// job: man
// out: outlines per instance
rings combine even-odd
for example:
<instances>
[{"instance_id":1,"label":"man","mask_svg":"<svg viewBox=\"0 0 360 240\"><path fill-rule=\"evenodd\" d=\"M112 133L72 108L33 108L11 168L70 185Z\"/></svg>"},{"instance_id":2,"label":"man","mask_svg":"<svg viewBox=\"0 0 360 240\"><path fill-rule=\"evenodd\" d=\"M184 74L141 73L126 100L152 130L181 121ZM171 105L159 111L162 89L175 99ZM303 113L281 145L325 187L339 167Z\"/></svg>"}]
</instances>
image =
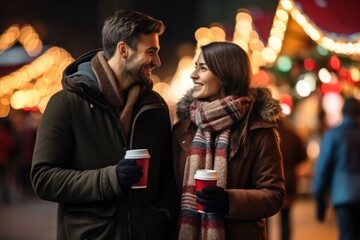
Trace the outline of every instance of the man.
<instances>
[{"instance_id":1,"label":"man","mask_svg":"<svg viewBox=\"0 0 360 240\"><path fill-rule=\"evenodd\" d=\"M313 184L312 190L317 204L317 220L321 222L325 221L325 214L328 203L327 198L329 194L332 207L334 207L339 227L339 240L356 240L360 239L360 230L358 220L360 213L360 124L359 120L360 114L360 103L355 97L350 97L345 100L344 105L342 109L343 117L342 123L338 126L328 130L323 137L320 149L320 153L315 166Z\"/></svg>"},{"instance_id":2,"label":"man","mask_svg":"<svg viewBox=\"0 0 360 240\"><path fill-rule=\"evenodd\" d=\"M62 80L63 89L52 97L48 104L39 128L32 162L31 179L35 191L40 198L58 203L57 239L169 239L170 229L175 228L178 202L172 169L171 152L171 126L168 107L162 98L152 90L151 74L153 69L161 65L158 53L160 48L159 37L166 28L161 21L139 12L120 10L106 20L102 30L103 51L93 51L80 57L65 69ZM131 185L137 182L142 175L142 168L132 159L123 159L127 149L147 148L151 157L149 168L147 189L131 189Z\"/></svg>"}]
</instances>

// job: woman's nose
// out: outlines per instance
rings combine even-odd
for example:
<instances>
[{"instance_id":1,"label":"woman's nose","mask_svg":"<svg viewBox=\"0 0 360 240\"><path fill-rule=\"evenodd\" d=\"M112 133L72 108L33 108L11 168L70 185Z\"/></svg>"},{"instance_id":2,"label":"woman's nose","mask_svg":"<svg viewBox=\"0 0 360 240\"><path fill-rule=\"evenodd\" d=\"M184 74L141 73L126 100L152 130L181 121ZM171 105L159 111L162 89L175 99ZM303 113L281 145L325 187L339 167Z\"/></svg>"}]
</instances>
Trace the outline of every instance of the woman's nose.
<instances>
[{"instance_id":1,"label":"woman's nose","mask_svg":"<svg viewBox=\"0 0 360 240\"><path fill-rule=\"evenodd\" d=\"M198 73L197 75L196 70L192 72L190 76L191 79L197 79L198 77Z\"/></svg>"}]
</instances>

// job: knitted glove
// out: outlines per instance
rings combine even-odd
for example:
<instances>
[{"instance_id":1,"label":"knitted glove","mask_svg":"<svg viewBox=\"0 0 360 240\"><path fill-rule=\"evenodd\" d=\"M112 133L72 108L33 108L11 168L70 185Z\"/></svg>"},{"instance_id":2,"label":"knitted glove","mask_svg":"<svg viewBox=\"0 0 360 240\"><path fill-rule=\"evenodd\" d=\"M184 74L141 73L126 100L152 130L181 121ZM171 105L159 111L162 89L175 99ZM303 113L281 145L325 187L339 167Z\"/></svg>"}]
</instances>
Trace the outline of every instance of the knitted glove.
<instances>
[{"instance_id":1,"label":"knitted glove","mask_svg":"<svg viewBox=\"0 0 360 240\"><path fill-rule=\"evenodd\" d=\"M142 168L141 166L137 165L134 159L123 159L118 162L118 163L116 167L116 170L118 182L121 187L129 187L135 183L139 181L140 177L143 175Z\"/></svg>"},{"instance_id":2,"label":"knitted glove","mask_svg":"<svg viewBox=\"0 0 360 240\"><path fill-rule=\"evenodd\" d=\"M225 192L223 188L216 186L207 186L202 189L202 191L198 191L196 192L197 198L197 202L203 205L204 207L204 212L210 212L212 213L227 214L229 210L228 196L226 192Z\"/></svg>"}]
</instances>

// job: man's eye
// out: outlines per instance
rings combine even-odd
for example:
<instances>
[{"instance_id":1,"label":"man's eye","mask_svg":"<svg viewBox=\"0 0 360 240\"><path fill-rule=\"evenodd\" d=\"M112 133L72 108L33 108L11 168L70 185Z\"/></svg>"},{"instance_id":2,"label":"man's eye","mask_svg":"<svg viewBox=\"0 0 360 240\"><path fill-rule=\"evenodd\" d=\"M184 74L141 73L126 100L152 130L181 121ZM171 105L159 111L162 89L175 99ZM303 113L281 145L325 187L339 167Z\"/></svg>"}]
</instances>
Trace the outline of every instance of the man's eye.
<instances>
[{"instance_id":1,"label":"man's eye","mask_svg":"<svg viewBox=\"0 0 360 240\"><path fill-rule=\"evenodd\" d=\"M157 51L152 49L153 50L148 50L147 53L151 55L157 54Z\"/></svg>"}]
</instances>

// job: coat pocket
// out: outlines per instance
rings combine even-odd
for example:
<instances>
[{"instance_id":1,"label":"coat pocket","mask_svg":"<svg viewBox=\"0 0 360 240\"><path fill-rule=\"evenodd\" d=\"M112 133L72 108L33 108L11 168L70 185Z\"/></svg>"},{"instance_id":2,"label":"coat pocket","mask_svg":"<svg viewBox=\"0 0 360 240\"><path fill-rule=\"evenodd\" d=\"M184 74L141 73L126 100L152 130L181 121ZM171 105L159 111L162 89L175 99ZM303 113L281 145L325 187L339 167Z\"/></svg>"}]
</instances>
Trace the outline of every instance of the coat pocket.
<instances>
[{"instance_id":1,"label":"coat pocket","mask_svg":"<svg viewBox=\"0 0 360 240\"><path fill-rule=\"evenodd\" d=\"M170 236L170 216L169 212L165 209L159 208L152 206L148 205L146 209L147 215L147 224L148 240L168 240Z\"/></svg>"},{"instance_id":2,"label":"coat pocket","mask_svg":"<svg viewBox=\"0 0 360 240\"><path fill-rule=\"evenodd\" d=\"M114 229L114 223L113 218L96 217L92 217L88 215L85 215L77 213L66 213L64 217L64 227L66 238L63 239L72 240L81 240L104 239L111 239L112 234Z\"/></svg>"},{"instance_id":3,"label":"coat pocket","mask_svg":"<svg viewBox=\"0 0 360 240\"><path fill-rule=\"evenodd\" d=\"M103 205L101 214L99 214L99 208L96 208L84 205L78 205L77 207L73 205L71 206L65 206L61 207L61 213L59 217L61 218L62 224L60 224L61 229L60 229L59 233L62 237L59 239L76 240L80 240L87 239L85 240L100 239L111 239L115 227L114 218L116 210L115 205L109 205L105 208Z\"/></svg>"}]
</instances>

